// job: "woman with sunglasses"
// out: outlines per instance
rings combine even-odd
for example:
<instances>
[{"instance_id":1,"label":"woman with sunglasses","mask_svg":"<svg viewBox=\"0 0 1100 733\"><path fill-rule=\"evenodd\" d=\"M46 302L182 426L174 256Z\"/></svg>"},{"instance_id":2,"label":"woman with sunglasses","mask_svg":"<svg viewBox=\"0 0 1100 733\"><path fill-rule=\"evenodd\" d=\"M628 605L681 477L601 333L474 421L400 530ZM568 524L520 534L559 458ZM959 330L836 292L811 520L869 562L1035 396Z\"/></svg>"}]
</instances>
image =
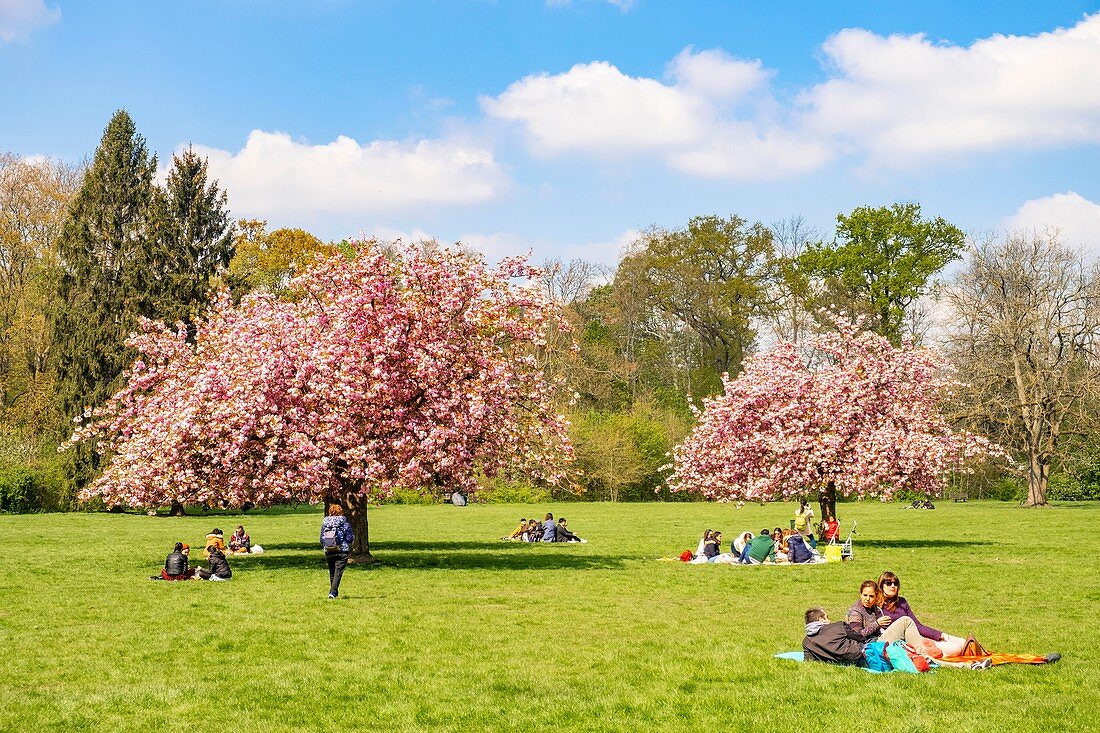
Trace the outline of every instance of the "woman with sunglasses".
<instances>
[{"instance_id":1,"label":"woman with sunglasses","mask_svg":"<svg viewBox=\"0 0 1100 733\"><path fill-rule=\"evenodd\" d=\"M966 639L947 634L937 629L922 624L913 612L906 599L900 595L900 581L897 575L889 571L881 573L878 584L881 592L881 599L880 612L895 621L904 617L911 618L921 636L932 641L940 650L944 656L950 656L961 653L966 643Z\"/></svg>"}]
</instances>

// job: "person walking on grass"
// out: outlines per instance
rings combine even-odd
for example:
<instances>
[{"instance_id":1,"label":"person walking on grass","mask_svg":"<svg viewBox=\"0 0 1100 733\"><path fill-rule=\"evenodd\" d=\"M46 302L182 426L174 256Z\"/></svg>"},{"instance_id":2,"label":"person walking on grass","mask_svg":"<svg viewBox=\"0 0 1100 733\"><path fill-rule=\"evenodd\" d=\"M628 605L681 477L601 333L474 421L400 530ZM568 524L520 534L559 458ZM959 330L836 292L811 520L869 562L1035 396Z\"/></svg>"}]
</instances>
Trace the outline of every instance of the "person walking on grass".
<instances>
[{"instance_id":1,"label":"person walking on grass","mask_svg":"<svg viewBox=\"0 0 1100 733\"><path fill-rule=\"evenodd\" d=\"M321 527L320 538L321 544L324 550L330 578L329 599L336 599L339 594L339 586L348 561L351 546L354 541L354 533L350 523L344 515L343 508L337 504L332 504L328 510L328 516L324 517Z\"/></svg>"}]
</instances>

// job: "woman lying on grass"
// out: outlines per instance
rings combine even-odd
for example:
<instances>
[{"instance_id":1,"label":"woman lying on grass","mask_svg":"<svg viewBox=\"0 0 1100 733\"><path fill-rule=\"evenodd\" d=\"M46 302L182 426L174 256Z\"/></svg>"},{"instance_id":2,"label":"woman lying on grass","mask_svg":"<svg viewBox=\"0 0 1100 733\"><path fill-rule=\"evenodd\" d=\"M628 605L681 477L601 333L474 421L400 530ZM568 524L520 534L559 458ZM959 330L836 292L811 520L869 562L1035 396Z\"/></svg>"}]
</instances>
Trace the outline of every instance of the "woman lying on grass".
<instances>
[{"instance_id":1,"label":"woman lying on grass","mask_svg":"<svg viewBox=\"0 0 1100 733\"><path fill-rule=\"evenodd\" d=\"M966 639L950 635L931 627L926 626L919 621L913 612L906 599L900 595L900 581L897 575L889 571L881 573L878 583L881 592L880 603L880 613L894 621L904 617L911 618L921 636L933 642L942 656L952 656L961 653L966 644Z\"/></svg>"}]
</instances>

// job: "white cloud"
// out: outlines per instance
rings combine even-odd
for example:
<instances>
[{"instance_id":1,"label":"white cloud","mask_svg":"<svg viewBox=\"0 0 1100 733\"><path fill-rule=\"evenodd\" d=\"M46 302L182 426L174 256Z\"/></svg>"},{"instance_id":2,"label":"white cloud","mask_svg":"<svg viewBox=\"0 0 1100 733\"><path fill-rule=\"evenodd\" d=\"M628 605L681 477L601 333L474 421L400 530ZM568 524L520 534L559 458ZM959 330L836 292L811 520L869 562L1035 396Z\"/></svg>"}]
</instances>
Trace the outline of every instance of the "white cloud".
<instances>
[{"instance_id":1,"label":"white cloud","mask_svg":"<svg viewBox=\"0 0 1100 733\"><path fill-rule=\"evenodd\" d=\"M602 61L576 65L564 74L528 76L510 85L500 96L481 98L482 109L490 116L523 125L536 152L545 156L577 151L604 158L644 154L657 156L674 168L699 176L750 179L769 178L817 168L830 157L826 146L769 120L761 109L774 107L766 88L771 74L759 60L743 61L716 50L697 52L687 47L668 64L669 83L646 77L629 77L612 64Z\"/></svg>"},{"instance_id":2,"label":"white cloud","mask_svg":"<svg viewBox=\"0 0 1100 733\"><path fill-rule=\"evenodd\" d=\"M605 0L610 4L618 8L623 13L630 12L636 0ZM546 6L555 8L568 7L572 5L571 0L545 0Z\"/></svg>"},{"instance_id":3,"label":"white cloud","mask_svg":"<svg viewBox=\"0 0 1100 733\"><path fill-rule=\"evenodd\" d=\"M1006 230L1034 230L1042 232L1052 228L1060 229L1063 243L1072 246L1081 246L1094 253L1100 253L1100 204L1089 200L1072 191L1027 201L1010 217L1002 224Z\"/></svg>"},{"instance_id":4,"label":"white cloud","mask_svg":"<svg viewBox=\"0 0 1100 733\"><path fill-rule=\"evenodd\" d=\"M843 30L825 42L823 49L836 77L807 91L802 97L815 130L848 141L856 150L865 150L877 165L910 165L934 156L1009 148L1027 148L1100 142L1100 13L1069 27L1031 36L994 35L965 46L934 43L921 34L881 36L862 29Z\"/></svg>"},{"instance_id":5,"label":"white cloud","mask_svg":"<svg viewBox=\"0 0 1100 733\"><path fill-rule=\"evenodd\" d=\"M0 0L0 43L7 43L17 39L26 40L32 32L40 28L48 26L58 21L61 16L61 11L58 7L48 8L43 0Z\"/></svg>"},{"instance_id":6,"label":"white cloud","mask_svg":"<svg viewBox=\"0 0 1100 733\"><path fill-rule=\"evenodd\" d=\"M330 143L317 145L294 141L286 134L253 130L243 148L235 153L196 145L195 152L209 158L211 173L227 192L235 215L264 217L326 213L357 214L394 211L416 206L478 203L494 199L506 183L491 151L480 146L445 140L423 140L407 143L377 140L363 145L344 135Z\"/></svg>"},{"instance_id":7,"label":"white cloud","mask_svg":"<svg viewBox=\"0 0 1100 733\"><path fill-rule=\"evenodd\" d=\"M629 229L609 240L604 241L573 243L555 246L543 241L536 241L509 233L482 234L478 233L467 233L458 238L462 244L483 252L490 261L498 260L502 257L520 255L530 251L534 252L531 261L537 264L546 258L558 258L565 262L576 259L599 264L613 265L617 264L628 247L642 235L638 230Z\"/></svg>"}]
</instances>

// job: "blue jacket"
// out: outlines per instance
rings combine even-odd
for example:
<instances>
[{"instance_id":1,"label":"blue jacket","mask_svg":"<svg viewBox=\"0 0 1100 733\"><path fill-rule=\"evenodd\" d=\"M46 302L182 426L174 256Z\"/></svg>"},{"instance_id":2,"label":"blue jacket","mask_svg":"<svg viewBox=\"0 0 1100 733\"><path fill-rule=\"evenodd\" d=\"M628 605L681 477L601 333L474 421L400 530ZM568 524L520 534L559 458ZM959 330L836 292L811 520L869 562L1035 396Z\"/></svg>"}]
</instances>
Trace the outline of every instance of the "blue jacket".
<instances>
[{"instance_id":1,"label":"blue jacket","mask_svg":"<svg viewBox=\"0 0 1100 733\"><path fill-rule=\"evenodd\" d=\"M354 541L354 533L350 523L346 516L328 516L323 519L321 527L320 536L323 545L323 536L326 530L333 528L336 530L336 541L340 552L345 553L349 552L351 545Z\"/></svg>"},{"instance_id":2,"label":"blue jacket","mask_svg":"<svg viewBox=\"0 0 1100 733\"><path fill-rule=\"evenodd\" d=\"M553 519L548 519L543 524L543 535L541 541L544 542L556 542L556 537L557 527Z\"/></svg>"},{"instance_id":3,"label":"blue jacket","mask_svg":"<svg viewBox=\"0 0 1100 733\"><path fill-rule=\"evenodd\" d=\"M806 545L801 535L795 535L791 536L788 540L789 560L792 563L807 563L812 561L813 555L811 551Z\"/></svg>"}]
</instances>

